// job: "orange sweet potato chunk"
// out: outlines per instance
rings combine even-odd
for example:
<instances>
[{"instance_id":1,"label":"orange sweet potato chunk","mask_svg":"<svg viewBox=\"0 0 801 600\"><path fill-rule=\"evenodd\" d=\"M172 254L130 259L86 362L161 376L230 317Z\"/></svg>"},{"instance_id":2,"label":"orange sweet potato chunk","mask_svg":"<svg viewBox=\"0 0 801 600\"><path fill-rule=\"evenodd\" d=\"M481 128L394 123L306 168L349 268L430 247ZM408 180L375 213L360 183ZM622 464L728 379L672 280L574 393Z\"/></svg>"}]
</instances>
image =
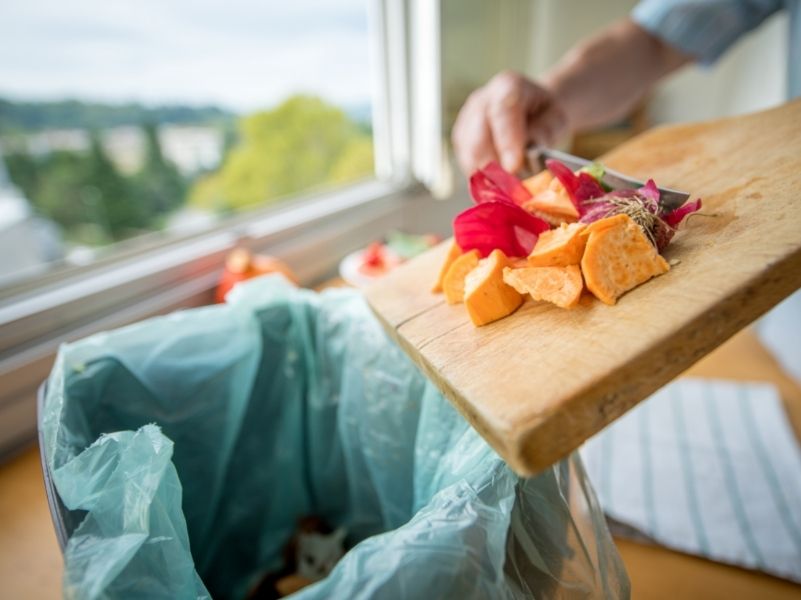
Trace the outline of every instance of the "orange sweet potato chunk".
<instances>
[{"instance_id":1,"label":"orange sweet potato chunk","mask_svg":"<svg viewBox=\"0 0 801 600\"><path fill-rule=\"evenodd\" d=\"M465 286L465 276L474 269L479 264L480 254L476 249L458 256L449 267L443 279L442 287L448 304L455 304L463 301Z\"/></svg>"},{"instance_id":2,"label":"orange sweet potato chunk","mask_svg":"<svg viewBox=\"0 0 801 600\"><path fill-rule=\"evenodd\" d=\"M522 181L522 185L527 189L532 196L535 196L541 192L546 191L554 179L554 176L546 168L533 176Z\"/></svg>"},{"instance_id":3,"label":"orange sweet potato chunk","mask_svg":"<svg viewBox=\"0 0 801 600\"><path fill-rule=\"evenodd\" d=\"M486 258L481 260L477 266L465 277L465 289L464 302L471 320L476 326L482 326L507 316L516 310L522 304L523 299L520 293L504 282L503 277L504 268L508 268L511 263L502 251L496 249Z\"/></svg>"},{"instance_id":4,"label":"orange sweet potato chunk","mask_svg":"<svg viewBox=\"0 0 801 600\"><path fill-rule=\"evenodd\" d=\"M580 264L587 240L586 236L580 235L587 225L580 223L563 224L559 227L540 234L536 244L528 258L529 267L563 267Z\"/></svg>"},{"instance_id":5,"label":"orange sweet potato chunk","mask_svg":"<svg viewBox=\"0 0 801 600\"><path fill-rule=\"evenodd\" d=\"M579 214L575 206L569 196L567 191L558 179L553 178L548 185L548 187L534 194L531 199L527 200L523 207L530 212L545 215L548 222L574 222L579 218Z\"/></svg>"},{"instance_id":6,"label":"orange sweet potato chunk","mask_svg":"<svg viewBox=\"0 0 801 600\"><path fill-rule=\"evenodd\" d=\"M650 242L641 228L628 215L617 215L597 222L585 229L588 233L586 246L581 262L581 268L586 286L598 299L607 304L613 305L621 295L650 279L666 272L671 268Z\"/></svg>"},{"instance_id":7,"label":"orange sweet potato chunk","mask_svg":"<svg viewBox=\"0 0 801 600\"><path fill-rule=\"evenodd\" d=\"M454 240L452 240L448 252L440 270L437 280L432 289L432 293L437 293L442 291L443 281L450 267L457 258L463 254L461 250Z\"/></svg>"},{"instance_id":8,"label":"orange sweet potato chunk","mask_svg":"<svg viewBox=\"0 0 801 600\"><path fill-rule=\"evenodd\" d=\"M548 301L562 308L571 308L578 305L583 288L582 273L576 264L567 266L530 267L515 269L505 268L503 275L504 281L522 294L529 293L534 300Z\"/></svg>"},{"instance_id":9,"label":"orange sweet potato chunk","mask_svg":"<svg viewBox=\"0 0 801 600\"><path fill-rule=\"evenodd\" d=\"M593 222L587 225L581 233L581 235L587 237L594 232L599 232L606 229L623 225L632 220L627 214L618 214L613 216L607 217Z\"/></svg>"}]
</instances>

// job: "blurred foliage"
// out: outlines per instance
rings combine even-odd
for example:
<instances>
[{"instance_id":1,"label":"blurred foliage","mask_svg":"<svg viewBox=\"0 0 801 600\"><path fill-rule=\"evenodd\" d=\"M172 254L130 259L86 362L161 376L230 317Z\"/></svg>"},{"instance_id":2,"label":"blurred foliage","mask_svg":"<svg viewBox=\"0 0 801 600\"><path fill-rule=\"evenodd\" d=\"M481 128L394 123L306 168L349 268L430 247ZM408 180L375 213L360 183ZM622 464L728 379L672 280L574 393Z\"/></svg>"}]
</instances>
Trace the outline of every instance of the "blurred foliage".
<instances>
[{"instance_id":1,"label":"blurred foliage","mask_svg":"<svg viewBox=\"0 0 801 600\"><path fill-rule=\"evenodd\" d=\"M227 213L275 201L303 191L327 185L341 185L373 174L373 150L371 133L366 125L352 120L341 109L311 96L293 96L272 110L258 112L240 119L238 134L226 129L224 157L220 168L197 179L190 189L189 183L161 151L156 123L142 126L145 143L144 161L139 171L131 175L121 174L108 157L96 134L92 135L89 150L85 152L55 151L39 157L15 151L4 156L11 179L19 186L38 212L61 226L68 241L87 245L103 245L162 227L169 216L189 202L192 206L219 213Z\"/></svg>"},{"instance_id":2,"label":"blurred foliage","mask_svg":"<svg viewBox=\"0 0 801 600\"><path fill-rule=\"evenodd\" d=\"M274 109L255 113L240 120L240 140L231 148L219 170L200 179L191 189L189 201L194 206L219 212L229 212L277 201L281 198L327 184L340 184L354 181L369 176L373 171L373 152L370 132L353 121L340 109L316 97L297 95L288 99Z\"/></svg>"},{"instance_id":3,"label":"blurred foliage","mask_svg":"<svg viewBox=\"0 0 801 600\"><path fill-rule=\"evenodd\" d=\"M146 155L143 168L133 176L125 176L119 173L105 152L96 135L92 136L89 151L84 153L59 151L38 158L22 153L15 153L4 156L10 177L22 190L39 214L53 220L62 227L68 240L76 243L99 245L121 240L154 228L161 218L185 202L186 183L173 165L164 159L157 140L155 127L147 126L144 132L146 142Z\"/></svg>"},{"instance_id":4,"label":"blurred foliage","mask_svg":"<svg viewBox=\"0 0 801 600\"><path fill-rule=\"evenodd\" d=\"M184 204L187 191L187 183L175 166L164 157L158 140L157 129L152 125L143 126L145 141L145 159L143 167L134 177L134 187L137 203L143 206L153 215L166 215Z\"/></svg>"}]
</instances>

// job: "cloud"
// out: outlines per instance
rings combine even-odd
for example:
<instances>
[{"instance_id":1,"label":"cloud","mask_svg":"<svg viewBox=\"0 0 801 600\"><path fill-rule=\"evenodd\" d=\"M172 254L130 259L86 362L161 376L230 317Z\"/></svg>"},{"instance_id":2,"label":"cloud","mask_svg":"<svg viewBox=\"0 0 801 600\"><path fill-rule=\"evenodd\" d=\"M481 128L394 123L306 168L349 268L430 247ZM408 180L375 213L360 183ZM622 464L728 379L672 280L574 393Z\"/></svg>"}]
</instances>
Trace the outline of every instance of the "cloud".
<instances>
[{"instance_id":1,"label":"cloud","mask_svg":"<svg viewBox=\"0 0 801 600\"><path fill-rule=\"evenodd\" d=\"M204 1L172 0L161 2L150 0L73 0L69 2L45 0L3 0L0 11L3 34L0 40L0 94L38 98L73 97L111 101L180 102L196 104L219 103L242 111L272 105L288 95L301 91L315 93L345 105L368 101L370 90L366 0L303 0L256 2L249 0Z\"/></svg>"}]
</instances>

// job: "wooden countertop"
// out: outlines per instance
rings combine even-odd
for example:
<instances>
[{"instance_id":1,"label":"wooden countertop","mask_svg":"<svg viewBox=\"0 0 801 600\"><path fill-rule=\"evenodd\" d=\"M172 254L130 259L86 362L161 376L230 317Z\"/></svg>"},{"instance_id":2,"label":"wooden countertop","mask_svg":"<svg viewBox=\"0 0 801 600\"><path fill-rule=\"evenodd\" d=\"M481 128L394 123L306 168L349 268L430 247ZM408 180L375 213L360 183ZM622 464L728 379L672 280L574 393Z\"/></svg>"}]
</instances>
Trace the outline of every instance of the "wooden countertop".
<instances>
[{"instance_id":1,"label":"wooden countertop","mask_svg":"<svg viewBox=\"0 0 801 600\"><path fill-rule=\"evenodd\" d=\"M39 463L38 448L32 447L7 464L0 466L0 581L2 585L2 597L25 600L55 599L60 597L62 562L48 510ZM647 600L759 598L765 600L781 600L801 597L801 586L758 573L720 564L657 547L650 547L624 540L616 540L632 583L633 599ZM689 375L744 380L769 381L778 386L796 434L801 440L801 388L783 373L769 353L759 344L750 330L742 332L688 371Z\"/></svg>"}]
</instances>

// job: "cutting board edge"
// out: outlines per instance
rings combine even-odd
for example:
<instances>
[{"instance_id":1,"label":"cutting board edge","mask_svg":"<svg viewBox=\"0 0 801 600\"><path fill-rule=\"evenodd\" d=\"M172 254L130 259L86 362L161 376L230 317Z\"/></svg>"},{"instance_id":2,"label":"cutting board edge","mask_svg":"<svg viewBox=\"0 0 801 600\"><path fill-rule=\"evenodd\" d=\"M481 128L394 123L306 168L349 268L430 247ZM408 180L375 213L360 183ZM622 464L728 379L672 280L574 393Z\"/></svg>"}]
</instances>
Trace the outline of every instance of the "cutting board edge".
<instances>
[{"instance_id":1,"label":"cutting board edge","mask_svg":"<svg viewBox=\"0 0 801 600\"><path fill-rule=\"evenodd\" d=\"M480 413L463 397L455 393L451 393L453 386L449 385L435 367L418 352L412 346L399 331L397 327L390 325L373 306L368 297L366 302L384 330L422 372L437 388L440 392L457 410L468 422L502 457L513 454L517 446L516 439L514 445L504 444L503 439L512 439L512 432L507 425L498 421L493 422L488 416Z\"/></svg>"},{"instance_id":2,"label":"cutting board edge","mask_svg":"<svg viewBox=\"0 0 801 600\"><path fill-rule=\"evenodd\" d=\"M666 132L675 133L682 130L691 131L696 136L701 130L705 132L719 128L724 128L741 120L753 117L771 118L772 116L785 113L789 107L796 105L801 106L801 98L795 98L778 105L763 109L756 109L743 114L731 115L709 120L704 120L675 123L664 123L649 128L645 131L623 142L611 150L600 156L596 160L611 168L617 168L617 162L632 152L632 148L636 149L643 145L649 144L663 136ZM636 172L627 172L627 175L636 176ZM647 172L639 175L648 176Z\"/></svg>"},{"instance_id":3,"label":"cutting board edge","mask_svg":"<svg viewBox=\"0 0 801 600\"><path fill-rule=\"evenodd\" d=\"M566 456L563 449L570 445L570 452L575 451L588 439L685 371L702 358L801 288L801 248L775 265L770 273L764 272L731 295L718 307L719 323L714 336L709 336L706 327L702 336L693 335L702 320L709 317L702 315L687 324L679 330L680 335L669 335L670 344L663 344L664 340L658 340L636 357L626 368L633 387L624 394L614 392L619 389L620 372L606 377L587 393L575 394L564 402L571 408L548 411L517 423L509 432L510 438L517 441L510 464L521 465L513 470L524 476L535 475ZM544 449L537 443L543 439L564 441L566 430L577 442L559 443ZM647 369L654 361L664 360L665 368L654 377L654 371ZM753 290L758 287L767 288L768 293L758 296L759 302L753 303ZM779 277L779 271L790 273L789 277ZM600 420L592 419L592 413L600 413ZM665 360L682 354L682 360ZM578 423L580 435L575 435ZM582 419L581 414L591 415ZM648 373L639 377L637 373ZM691 362L687 365L688 354Z\"/></svg>"}]
</instances>

